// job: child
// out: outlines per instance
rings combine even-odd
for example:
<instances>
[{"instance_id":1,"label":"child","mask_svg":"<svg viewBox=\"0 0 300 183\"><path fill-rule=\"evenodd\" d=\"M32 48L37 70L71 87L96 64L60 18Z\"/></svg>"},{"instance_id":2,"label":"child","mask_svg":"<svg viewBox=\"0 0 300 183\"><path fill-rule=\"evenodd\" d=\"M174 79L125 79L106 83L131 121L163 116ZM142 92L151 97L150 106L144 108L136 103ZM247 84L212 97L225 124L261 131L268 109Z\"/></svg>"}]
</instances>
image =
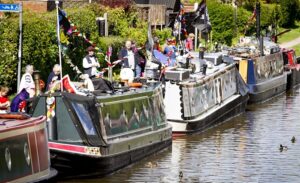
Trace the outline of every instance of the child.
<instances>
[{"instance_id":1,"label":"child","mask_svg":"<svg viewBox=\"0 0 300 183\"><path fill-rule=\"evenodd\" d=\"M9 89L10 88L6 87L0 86L0 110L7 110L10 105L10 103L7 96Z\"/></svg>"}]
</instances>

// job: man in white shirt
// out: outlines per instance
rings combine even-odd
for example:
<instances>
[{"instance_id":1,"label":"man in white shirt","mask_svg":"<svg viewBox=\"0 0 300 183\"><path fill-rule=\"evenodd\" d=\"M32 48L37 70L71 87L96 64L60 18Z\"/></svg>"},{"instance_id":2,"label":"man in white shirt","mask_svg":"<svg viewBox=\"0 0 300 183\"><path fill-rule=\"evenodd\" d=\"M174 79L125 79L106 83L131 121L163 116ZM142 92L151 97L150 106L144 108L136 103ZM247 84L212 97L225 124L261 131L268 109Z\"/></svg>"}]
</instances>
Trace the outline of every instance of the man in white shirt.
<instances>
[{"instance_id":1,"label":"man in white shirt","mask_svg":"<svg viewBox=\"0 0 300 183\"><path fill-rule=\"evenodd\" d=\"M134 52L132 50L128 50L127 53L128 60L129 68L133 70L135 69L135 59Z\"/></svg>"},{"instance_id":2,"label":"man in white shirt","mask_svg":"<svg viewBox=\"0 0 300 183\"><path fill-rule=\"evenodd\" d=\"M96 77L99 73L97 69L97 68L101 66L100 65L97 59L94 54L94 48L95 47L91 46L87 48L88 55L85 58L84 56L83 62L84 74L88 74L90 78L92 78Z\"/></svg>"},{"instance_id":3,"label":"man in white shirt","mask_svg":"<svg viewBox=\"0 0 300 183\"><path fill-rule=\"evenodd\" d=\"M21 89L26 89L27 92L30 93L34 92L35 86L34 81L32 77L33 72L34 70L32 65L27 65L25 69L25 72L22 77L19 88L18 93L19 93L23 90Z\"/></svg>"}]
</instances>

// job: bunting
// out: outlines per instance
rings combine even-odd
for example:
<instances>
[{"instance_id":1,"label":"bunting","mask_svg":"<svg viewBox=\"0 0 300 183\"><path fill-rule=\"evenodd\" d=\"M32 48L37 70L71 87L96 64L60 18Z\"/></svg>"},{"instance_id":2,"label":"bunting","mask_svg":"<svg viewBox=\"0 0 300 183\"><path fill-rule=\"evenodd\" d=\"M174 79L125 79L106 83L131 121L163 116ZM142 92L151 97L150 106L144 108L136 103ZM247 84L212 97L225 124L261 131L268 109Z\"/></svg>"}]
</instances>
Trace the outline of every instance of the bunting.
<instances>
[{"instance_id":1,"label":"bunting","mask_svg":"<svg viewBox=\"0 0 300 183\"><path fill-rule=\"evenodd\" d=\"M85 41L91 45L101 54L103 54L100 48L96 46L96 44L90 40L89 40L85 34L80 32L77 28L70 20L66 13L63 10L59 9L59 22L60 26L64 29L64 33L69 36L74 35L80 37L82 37Z\"/></svg>"},{"instance_id":2,"label":"bunting","mask_svg":"<svg viewBox=\"0 0 300 183\"><path fill-rule=\"evenodd\" d=\"M180 1L180 9L178 14L175 20L173 30L173 35L176 37L180 34L184 35L185 39L187 37L186 20L185 15L184 17L185 12L184 10L184 6Z\"/></svg>"},{"instance_id":3,"label":"bunting","mask_svg":"<svg viewBox=\"0 0 300 183\"><path fill-rule=\"evenodd\" d=\"M207 33L211 31L211 25L210 21L207 7L206 2L206 0L202 0L197 9L195 13L196 15L192 23L192 25L201 31L205 32Z\"/></svg>"}]
</instances>

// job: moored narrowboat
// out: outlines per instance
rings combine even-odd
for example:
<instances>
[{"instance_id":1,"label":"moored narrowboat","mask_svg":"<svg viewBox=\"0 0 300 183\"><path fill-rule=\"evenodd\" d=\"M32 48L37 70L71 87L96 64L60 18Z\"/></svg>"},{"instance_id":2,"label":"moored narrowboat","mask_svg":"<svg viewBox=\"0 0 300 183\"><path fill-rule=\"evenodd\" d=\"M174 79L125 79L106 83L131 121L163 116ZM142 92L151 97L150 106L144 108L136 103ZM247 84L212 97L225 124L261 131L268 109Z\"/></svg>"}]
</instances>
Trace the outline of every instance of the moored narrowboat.
<instances>
[{"instance_id":1,"label":"moored narrowboat","mask_svg":"<svg viewBox=\"0 0 300 183\"><path fill-rule=\"evenodd\" d=\"M261 55L262 51L258 50L258 41L254 38L244 38L244 42L240 43L240 45L228 51L229 55L234 57L235 61L237 61L239 66L239 71L243 79L247 85L249 89L249 104L257 103L261 103L271 99L276 96L286 91L287 83L287 77L288 73L284 71L284 65L283 54L279 46L270 40L266 38L264 40L264 55Z\"/></svg>"},{"instance_id":2,"label":"moored narrowboat","mask_svg":"<svg viewBox=\"0 0 300 183\"><path fill-rule=\"evenodd\" d=\"M51 155L51 164L65 176L70 177L103 176L128 165L149 155L157 152L171 145L172 135L171 127L166 121L161 87L159 83L153 83L139 88L134 88L127 91L123 89L116 90L112 93L102 93L95 91L86 96L63 92L59 92L45 95L41 95L35 98L32 104L31 112L33 116L37 116L48 113L49 119L48 127L49 135L49 147Z\"/></svg>"},{"instance_id":3,"label":"moored narrowboat","mask_svg":"<svg viewBox=\"0 0 300 183\"><path fill-rule=\"evenodd\" d=\"M205 60L200 59L197 57L197 53L192 53L194 59L189 61L196 66L193 72L186 70L184 71L188 73L183 73L184 70L177 69L166 72L165 99L166 113L168 121L172 126L172 130L175 135L196 132L202 132L239 114L244 112L248 98L247 89L239 75L235 63L224 63L222 54L217 54L215 57L214 54L207 54L204 56ZM216 59L210 59L211 57ZM203 67L204 65L209 67Z\"/></svg>"},{"instance_id":4,"label":"moored narrowboat","mask_svg":"<svg viewBox=\"0 0 300 183\"><path fill-rule=\"evenodd\" d=\"M43 180L47 180L56 175L56 171L50 168L50 161L46 125L46 116L31 117L21 114L0 114L0 182L35 182Z\"/></svg>"},{"instance_id":5,"label":"moored narrowboat","mask_svg":"<svg viewBox=\"0 0 300 183\"><path fill-rule=\"evenodd\" d=\"M249 103L260 103L269 100L274 97L286 91L287 81L287 74L288 73L284 72L283 57L282 52L276 53L264 56L251 58L239 61L239 70L242 77L247 84L249 91Z\"/></svg>"}]
</instances>

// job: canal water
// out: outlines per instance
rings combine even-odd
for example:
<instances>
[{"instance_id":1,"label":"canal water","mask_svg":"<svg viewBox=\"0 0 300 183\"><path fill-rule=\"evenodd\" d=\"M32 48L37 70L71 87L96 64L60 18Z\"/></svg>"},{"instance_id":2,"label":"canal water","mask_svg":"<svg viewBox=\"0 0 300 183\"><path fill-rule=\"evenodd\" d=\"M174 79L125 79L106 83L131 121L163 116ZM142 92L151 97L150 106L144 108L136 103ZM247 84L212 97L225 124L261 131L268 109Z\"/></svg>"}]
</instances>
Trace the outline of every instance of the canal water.
<instances>
[{"instance_id":1,"label":"canal water","mask_svg":"<svg viewBox=\"0 0 300 183\"><path fill-rule=\"evenodd\" d=\"M67 182L101 182L105 183L116 182L212 182L282 182L300 182L300 115L300 91L299 88L263 104L248 107L247 112L210 130L200 134L195 134L174 139L172 147L145 159L104 178L79 180L71 180ZM288 147L281 152L279 149L280 144ZM294 135L296 138L296 142L292 144L291 139Z\"/></svg>"}]
</instances>

